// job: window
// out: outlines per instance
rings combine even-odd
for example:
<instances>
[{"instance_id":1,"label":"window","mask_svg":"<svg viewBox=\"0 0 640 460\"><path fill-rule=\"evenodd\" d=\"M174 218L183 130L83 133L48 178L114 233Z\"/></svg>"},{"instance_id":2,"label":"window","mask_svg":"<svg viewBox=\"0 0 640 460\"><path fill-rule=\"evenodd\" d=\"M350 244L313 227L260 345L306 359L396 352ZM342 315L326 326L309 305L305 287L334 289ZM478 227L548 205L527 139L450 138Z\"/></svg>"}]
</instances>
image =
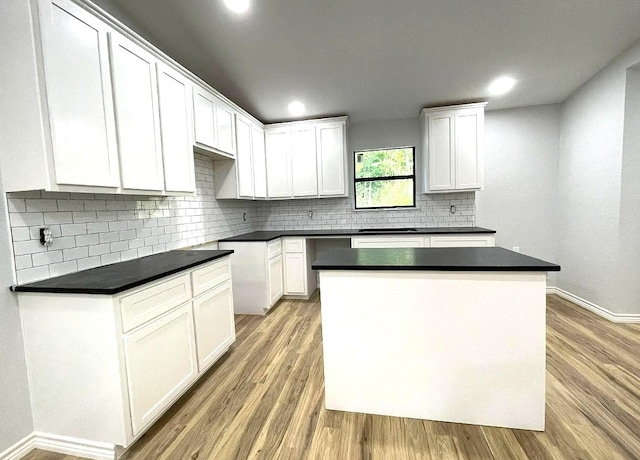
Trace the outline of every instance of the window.
<instances>
[{"instance_id":1,"label":"window","mask_svg":"<svg viewBox=\"0 0 640 460\"><path fill-rule=\"evenodd\" d=\"M413 147L359 151L354 151L354 171L355 209L368 209L406 207L415 207L415 153Z\"/></svg>"}]
</instances>

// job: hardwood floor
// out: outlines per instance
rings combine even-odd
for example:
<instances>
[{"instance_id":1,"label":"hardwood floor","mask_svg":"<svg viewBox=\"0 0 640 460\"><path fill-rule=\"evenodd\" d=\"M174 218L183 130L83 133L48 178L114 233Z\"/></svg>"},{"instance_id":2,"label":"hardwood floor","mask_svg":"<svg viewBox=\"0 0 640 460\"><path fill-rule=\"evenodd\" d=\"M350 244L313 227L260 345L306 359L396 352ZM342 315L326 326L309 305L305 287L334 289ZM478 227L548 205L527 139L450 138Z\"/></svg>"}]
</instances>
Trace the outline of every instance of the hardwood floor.
<instances>
[{"instance_id":1,"label":"hardwood floor","mask_svg":"<svg viewBox=\"0 0 640 460\"><path fill-rule=\"evenodd\" d=\"M229 353L121 458L130 460L167 459L215 460L236 459L315 459L332 460L369 459L400 460L409 459L640 459L640 325L613 324L556 296L547 297L547 396L545 433L330 411L324 410L321 332L318 294L310 301L284 301L266 317L236 316L237 340ZM74 460L78 458L34 450L26 460Z\"/></svg>"}]
</instances>

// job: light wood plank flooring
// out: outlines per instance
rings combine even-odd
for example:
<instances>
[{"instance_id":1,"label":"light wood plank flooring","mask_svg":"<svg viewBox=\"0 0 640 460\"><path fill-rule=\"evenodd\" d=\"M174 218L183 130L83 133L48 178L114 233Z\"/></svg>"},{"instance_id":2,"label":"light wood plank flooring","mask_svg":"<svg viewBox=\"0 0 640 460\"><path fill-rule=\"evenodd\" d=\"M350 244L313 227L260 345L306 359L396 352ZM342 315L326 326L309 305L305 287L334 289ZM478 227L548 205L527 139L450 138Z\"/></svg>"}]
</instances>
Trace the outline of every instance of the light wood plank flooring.
<instances>
[{"instance_id":1,"label":"light wood plank flooring","mask_svg":"<svg viewBox=\"0 0 640 460\"><path fill-rule=\"evenodd\" d=\"M127 460L156 459L178 460L273 459L321 459L325 460L376 459L392 460L417 459L640 459L640 325L613 324L556 296L548 296L547 335L547 391L546 432L534 432L329 411L324 409L321 333L319 300L317 295L310 301L282 301L267 317L236 316L237 341L227 355L122 457ZM26 459L31 460L74 460L78 458L34 450Z\"/></svg>"}]
</instances>

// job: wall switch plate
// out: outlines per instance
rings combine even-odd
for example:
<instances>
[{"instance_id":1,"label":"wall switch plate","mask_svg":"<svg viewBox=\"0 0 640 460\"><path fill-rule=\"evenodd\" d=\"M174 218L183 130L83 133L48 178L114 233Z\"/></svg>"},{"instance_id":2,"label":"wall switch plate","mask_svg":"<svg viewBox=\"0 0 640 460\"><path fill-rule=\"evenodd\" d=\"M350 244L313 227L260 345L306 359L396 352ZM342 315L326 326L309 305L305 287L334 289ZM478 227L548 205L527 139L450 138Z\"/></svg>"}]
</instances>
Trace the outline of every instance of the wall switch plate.
<instances>
[{"instance_id":1,"label":"wall switch plate","mask_svg":"<svg viewBox=\"0 0 640 460\"><path fill-rule=\"evenodd\" d=\"M51 245L53 241L52 231L51 231L50 227L44 227L40 228L40 241L42 245L47 246Z\"/></svg>"}]
</instances>

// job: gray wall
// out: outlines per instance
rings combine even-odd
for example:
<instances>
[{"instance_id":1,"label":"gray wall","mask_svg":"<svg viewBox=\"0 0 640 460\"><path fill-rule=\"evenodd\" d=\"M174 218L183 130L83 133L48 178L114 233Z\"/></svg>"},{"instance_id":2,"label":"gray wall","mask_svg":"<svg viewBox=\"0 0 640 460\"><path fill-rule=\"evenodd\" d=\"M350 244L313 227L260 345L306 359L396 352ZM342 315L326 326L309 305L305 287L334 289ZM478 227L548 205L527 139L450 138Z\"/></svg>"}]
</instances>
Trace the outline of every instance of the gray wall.
<instances>
[{"instance_id":1,"label":"gray wall","mask_svg":"<svg viewBox=\"0 0 640 460\"><path fill-rule=\"evenodd\" d=\"M485 190L476 194L476 225L497 229L496 245L510 249L517 245L522 253L558 263L557 244L557 213L558 153L560 122L560 105L546 105L533 107L485 112ZM551 274L550 280L553 285L555 280Z\"/></svg>"},{"instance_id":2,"label":"gray wall","mask_svg":"<svg viewBox=\"0 0 640 460\"><path fill-rule=\"evenodd\" d=\"M31 433L33 430L27 374L18 305L14 294L7 288L15 283L13 272L13 261L5 195L3 192L0 197L0 415L0 453Z\"/></svg>"},{"instance_id":3,"label":"gray wall","mask_svg":"<svg viewBox=\"0 0 640 460\"><path fill-rule=\"evenodd\" d=\"M560 154L559 159L559 200L560 206L559 261L563 268L559 276L559 287L615 313L640 313L637 290L639 278L628 272L626 253L638 245L638 238L628 241L622 234L626 226L624 213L634 212L627 206L637 198L632 197L634 187L627 182L623 188L623 163L627 169L633 164L632 153L623 162L623 143L625 127L625 105L627 69L640 61L640 41L619 56L572 95L562 106Z\"/></svg>"}]
</instances>

